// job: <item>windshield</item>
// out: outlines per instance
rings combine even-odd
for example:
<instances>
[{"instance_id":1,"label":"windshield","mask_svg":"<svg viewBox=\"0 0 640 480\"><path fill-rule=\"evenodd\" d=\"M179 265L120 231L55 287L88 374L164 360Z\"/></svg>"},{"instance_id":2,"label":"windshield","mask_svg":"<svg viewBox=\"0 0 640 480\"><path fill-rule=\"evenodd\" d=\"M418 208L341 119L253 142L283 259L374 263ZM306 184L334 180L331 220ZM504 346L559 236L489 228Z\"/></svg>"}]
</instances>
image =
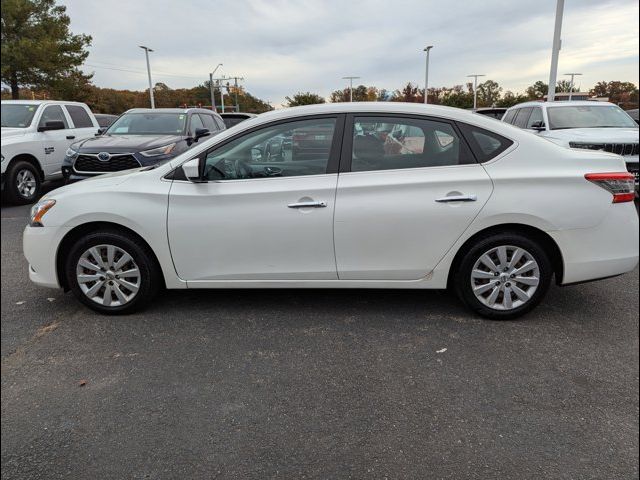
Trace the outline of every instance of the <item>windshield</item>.
<instances>
[{"instance_id":1,"label":"windshield","mask_svg":"<svg viewBox=\"0 0 640 480\"><path fill-rule=\"evenodd\" d=\"M118 118L108 129L105 133L108 135L179 135L184 133L187 115L183 113L172 113L146 112L144 113L127 113Z\"/></svg>"},{"instance_id":2,"label":"windshield","mask_svg":"<svg viewBox=\"0 0 640 480\"><path fill-rule=\"evenodd\" d=\"M612 105L592 106L570 106L548 107L547 110L549 121L549 126L551 130L574 128L604 128L637 127L637 124L621 108Z\"/></svg>"},{"instance_id":3,"label":"windshield","mask_svg":"<svg viewBox=\"0 0 640 480\"><path fill-rule=\"evenodd\" d=\"M31 123L37 109L37 105L29 104L7 104L3 103L1 106L1 127L23 128L27 128Z\"/></svg>"}]
</instances>

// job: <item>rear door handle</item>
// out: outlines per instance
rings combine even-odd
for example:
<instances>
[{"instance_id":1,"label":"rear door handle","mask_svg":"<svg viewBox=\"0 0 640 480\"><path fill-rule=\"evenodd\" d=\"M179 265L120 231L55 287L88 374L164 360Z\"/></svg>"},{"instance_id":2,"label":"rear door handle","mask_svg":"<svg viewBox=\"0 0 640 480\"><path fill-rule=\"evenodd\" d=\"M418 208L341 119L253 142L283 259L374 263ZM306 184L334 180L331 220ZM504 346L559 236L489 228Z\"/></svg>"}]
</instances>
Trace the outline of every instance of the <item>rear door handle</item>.
<instances>
[{"instance_id":1,"label":"rear door handle","mask_svg":"<svg viewBox=\"0 0 640 480\"><path fill-rule=\"evenodd\" d=\"M435 201L439 203L455 202L459 201L460 202L472 202L477 201L477 195L454 195L452 196L447 196L436 199Z\"/></svg>"},{"instance_id":2,"label":"rear door handle","mask_svg":"<svg viewBox=\"0 0 640 480\"><path fill-rule=\"evenodd\" d=\"M318 202L300 202L288 204L288 208L323 208L327 207L327 203L325 202L322 201Z\"/></svg>"},{"instance_id":3,"label":"rear door handle","mask_svg":"<svg viewBox=\"0 0 640 480\"><path fill-rule=\"evenodd\" d=\"M65 139L72 140L76 138L77 137L70 135L69 135L65 137L67 138Z\"/></svg>"}]
</instances>

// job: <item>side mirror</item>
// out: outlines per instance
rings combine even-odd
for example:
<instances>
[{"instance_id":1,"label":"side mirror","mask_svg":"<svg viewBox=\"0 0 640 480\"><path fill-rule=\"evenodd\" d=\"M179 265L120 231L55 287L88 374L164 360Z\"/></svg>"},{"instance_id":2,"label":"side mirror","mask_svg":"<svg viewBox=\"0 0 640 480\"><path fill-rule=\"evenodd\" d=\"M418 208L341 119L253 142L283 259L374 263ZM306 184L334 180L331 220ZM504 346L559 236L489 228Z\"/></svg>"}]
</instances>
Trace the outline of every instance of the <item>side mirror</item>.
<instances>
[{"instance_id":1,"label":"side mirror","mask_svg":"<svg viewBox=\"0 0 640 480\"><path fill-rule=\"evenodd\" d=\"M200 170L200 158L195 158L184 163L181 167L187 179L192 182L197 183L202 183L202 176Z\"/></svg>"},{"instance_id":2,"label":"side mirror","mask_svg":"<svg viewBox=\"0 0 640 480\"><path fill-rule=\"evenodd\" d=\"M61 130L66 128L64 122L59 120L55 120L57 121L47 121L46 120L45 125L40 125L37 130L40 132L55 130Z\"/></svg>"},{"instance_id":3,"label":"side mirror","mask_svg":"<svg viewBox=\"0 0 640 480\"><path fill-rule=\"evenodd\" d=\"M544 131L545 129L545 125L543 121L537 121L532 124L530 128L534 130L540 131Z\"/></svg>"},{"instance_id":4,"label":"side mirror","mask_svg":"<svg viewBox=\"0 0 640 480\"><path fill-rule=\"evenodd\" d=\"M99 128L96 133L95 136L99 136L103 134L106 130L106 128Z\"/></svg>"},{"instance_id":5,"label":"side mirror","mask_svg":"<svg viewBox=\"0 0 640 480\"><path fill-rule=\"evenodd\" d=\"M197 142L200 138L211 135L209 129L205 129L197 128L194 133L193 140Z\"/></svg>"}]
</instances>

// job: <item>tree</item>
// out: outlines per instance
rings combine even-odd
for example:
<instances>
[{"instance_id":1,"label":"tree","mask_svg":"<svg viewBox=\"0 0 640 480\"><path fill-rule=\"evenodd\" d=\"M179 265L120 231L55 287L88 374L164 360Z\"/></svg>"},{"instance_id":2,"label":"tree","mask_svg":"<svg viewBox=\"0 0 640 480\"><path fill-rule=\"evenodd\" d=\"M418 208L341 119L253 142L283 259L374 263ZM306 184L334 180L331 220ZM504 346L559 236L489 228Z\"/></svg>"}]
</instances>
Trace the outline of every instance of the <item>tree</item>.
<instances>
[{"instance_id":1,"label":"tree","mask_svg":"<svg viewBox=\"0 0 640 480\"><path fill-rule=\"evenodd\" d=\"M569 92L577 92L579 91L577 87L573 86L572 88L571 83L571 81L567 80L558 80L556 88L556 92L568 93Z\"/></svg>"},{"instance_id":2,"label":"tree","mask_svg":"<svg viewBox=\"0 0 640 480\"><path fill-rule=\"evenodd\" d=\"M492 80L486 80L486 81L478 85L477 90L478 106L490 107L498 102L500 98L502 90L498 83Z\"/></svg>"},{"instance_id":3,"label":"tree","mask_svg":"<svg viewBox=\"0 0 640 480\"><path fill-rule=\"evenodd\" d=\"M537 99L541 99L548 94L548 85L542 81L536 81L535 83L527 88L525 92L529 100Z\"/></svg>"},{"instance_id":4,"label":"tree","mask_svg":"<svg viewBox=\"0 0 640 480\"><path fill-rule=\"evenodd\" d=\"M514 93L510 91L506 91L501 99L496 102L496 107L504 107L508 108L515 105L528 101L530 99L527 94Z\"/></svg>"},{"instance_id":5,"label":"tree","mask_svg":"<svg viewBox=\"0 0 640 480\"><path fill-rule=\"evenodd\" d=\"M72 72L74 68L82 64L88 55L86 48L91 44L91 37L86 35L73 35L69 30L70 19L66 13L66 7L56 5L54 0L2 0L1 19L1 81L11 86L12 98L19 98L19 86L47 86Z\"/></svg>"},{"instance_id":6,"label":"tree","mask_svg":"<svg viewBox=\"0 0 640 480\"><path fill-rule=\"evenodd\" d=\"M285 99L287 103L286 106L291 107L305 105L320 104L325 103L325 99L319 95L314 93L308 92L299 92L294 94L292 98L288 96Z\"/></svg>"},{"instance_id":7,"label":"tree","mask_svg":"<svg viewBox=\"0 0 640 480\"><path fill-rule=\"evenodd\" d=\"M360 85L353 88L353 101L356 102L368 101L372 101L376 100L377 94L377 90L373 87L369 87L369 88L364 85ZM335 103L336 102L350 102L350 89L347 87L346 89L333 91L330 96L330 101ZM370 92L370 88L374 88L375 91ZM373 97L369 96L373 94Z\"/></svg>"},{"instance_id":8,"label":"tree","mask_svg":"<svg viewBox=\"0 0 640 480\"><path fill-rule=\"evenodd\" d=\"M610 102L621 104L627 108L637 108L638 102L638 87L634 84L630 82L612 81L608 82L602 81L596 84L590 91L591 95L599 97L608 97Z\"/></svg>"}]
</instances>

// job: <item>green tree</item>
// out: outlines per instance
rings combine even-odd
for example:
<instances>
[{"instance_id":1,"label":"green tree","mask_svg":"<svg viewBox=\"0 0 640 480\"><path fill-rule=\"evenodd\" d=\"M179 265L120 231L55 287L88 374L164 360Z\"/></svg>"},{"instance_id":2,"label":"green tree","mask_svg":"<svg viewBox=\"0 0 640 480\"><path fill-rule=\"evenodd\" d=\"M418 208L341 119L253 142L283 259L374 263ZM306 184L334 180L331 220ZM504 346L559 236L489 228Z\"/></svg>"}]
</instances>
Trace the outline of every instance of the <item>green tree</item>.
<instances>
[{"instance_id":1,"label":"green tree","mask_svg":"<svg viewBox=\"0 0 640 480\"><path fill-rule=\"evenodd\" d=\"M571 91L574 92L578 92L579 90L574 84L573 88L571 85L571 81L569 80L558 80L556 88L556 92L558 92L567 93Z\"/></svg>"},{"instance_id":2,"label":"green tree","mask_svg":"<svg viewBox=\"0 0 640 480\"><path fill-rule=\"evenodd\" d=\"M529 100L537 99L541 99L548 94L548 84L544 83L545 82L539 80L525 90L527 96Z\"/></svg>"},{"instance_id":3,"label":"green tree","mask_svg":"<svg viewBox=\"0 0 640 480\"><path fill-rule=\"evenodd\" d=\"M491 80L487 80L479 84L477 88L478 90L477 96L478 100L478 106L485 107L490 107L495 104L500 100L502 89L497 82Z\"/></svg>"},{"instance_id":4,"label":"green tree","mask_svg":"<svg viewBox=\"0 0 640 480\"><path fill-rule=\"evenodd\" d=\"M531 99L526 94L514 93L510 91L506 91L500 100L497 101L496 104L497 107L504 107L508 108L515 105L521 103L526 102Z\"/></svg>"},{"instance_id":5,"label":"green tree","mask_svg":"<svg viewBox=\"0 0 640 480\"><path fill-rule=\"evenodd\" d=\"M82 64L88 55L87 47L91 44L91 37L83 34L77 35L72 34L69 29L70 20L66 13L66 7L55 4L55 0L2 0L1 17L1 81L11 86L12 98L19 98L19 86L47 86L72 72L74 68Z\"/></svg>"},{"instance_id":6,"label":"green tree","mask_svg":"<svg viewBox=\"0 0 640 480\"><path fill-rule=\"evenodd\" d=\"M308 92L299 92L290 97L285 97L287 107L301 106L304 105L320 104L325 103L325 99L319 95L314 93Z\"/></svg>"}]
</instances>

